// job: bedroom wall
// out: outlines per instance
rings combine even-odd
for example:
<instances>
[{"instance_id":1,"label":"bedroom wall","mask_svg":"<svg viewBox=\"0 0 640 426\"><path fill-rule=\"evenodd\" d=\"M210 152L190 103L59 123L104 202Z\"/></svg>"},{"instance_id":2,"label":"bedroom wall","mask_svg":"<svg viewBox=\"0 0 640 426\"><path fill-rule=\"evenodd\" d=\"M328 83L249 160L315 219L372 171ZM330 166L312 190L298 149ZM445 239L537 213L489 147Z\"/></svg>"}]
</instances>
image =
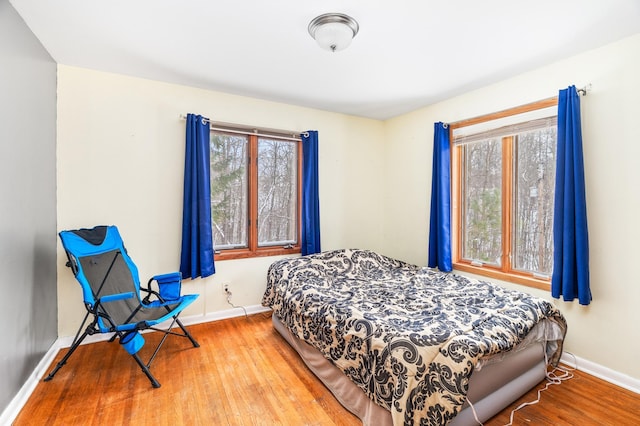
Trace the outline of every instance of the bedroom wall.
<instances>
[{"instance_id":1,"label":"bedroom wall","mask_svg":"<svg viewBox=\"0 0 640 426\"><path fill-rule=\"evenodd\" d=\"M0 236L0 322L2 326L2 344L0 350L0 410L2 414L57 337L57 314L55 258L56 230L55 166L56 122L56 64L7 0L0 0L0 124Z\"/></svg>"},{"instance_id":2,"label":"bedroom wall","mask_svg":"<svg viewBox=\"0 0 640 426\"><path fill-rule=\"evenodd\" d=\"M593 302L587 307L552 299L548 292L502 283L553 300L566 316L569 326L565 349L584 359L640 380L640 365L637 361L640 350L640 310L637 306L640 294L637 266L640 236L640 193L637 186L640 181L640 107L637 77L640 73L640 34L623 40L521 75L396 118L386 123L385 168L385 225L384 247L387 254L425 266L427 259L431 165L433 138L433 122L451 122L501 110L557 95L558 90L573 84L579 87L592 83L590 94L581 98L587 206L590 246L590 267Z\"/></svg>"},{"instance_id":3,"label":"bedroom wall","mask_svg":"<svg viewBox=\"0 0 640 426\"><path fill-rule=\"evenodd\" d=\"M319 162L322 248L363 247L377 249L381 248L383 213L379 207L378 190L383 184L383 126L382 122L154 81L58 65L58 230L106 224L118 225L129 252L139 267L142 282L153 274L177 270L179 265L184 155L185 123L179 116L192 112L219 121L299 131L314 129L319 131ZM221 283L230 283L234 304L247 306L259 304L265 287L266 270L274 258L253 259L217 262L215 276L184 283L184 292L200 292L201 298L185 312L185 316L204 316L231 309L223 295ZM74 335L84 313L80 291L65 263L64 253L58 243L59 336L64 337Z\"/></svg>"},{"instance_id":4,"label":"bedroom wall","mask_svg":"<svg viewBox=\"0 0 640 426\"><path fill-rule=\"evenodd\" d=\"M580 357L640 380L640 367L632 355L640 350L640 311L634 307L640 293L632 265L638 252L640 200L635 186L639 180L640 108L636 99L635 75L640 75L640 34L522 75L383 122L220 93L62 65L58 65L58 230L107 223L118 224L144 281L151 274L177 269L180 237L184 123L179 116L188 112L200 113L215 120L294 130L318 129L320 133L320 188L323 249L350 247L368 248L417 264L426 265L433 125L435 121L456 121L553 96L570 84L592 84L592 91L582 101L591 257L591 276L594 301L588 308L554 300L566 315L570 326L565 349ZM185 314L202 317L227 310L220 283L230 282L235 303L247 306L260 304L266 270L274 258L219 262L216 276L185 283L185 290L203 295ZM64 256L58 243L59 336L72 336L83 314L79 289L64 265ZM550 299L547 292L506 284Z\"/></svg>"}]
</instances>

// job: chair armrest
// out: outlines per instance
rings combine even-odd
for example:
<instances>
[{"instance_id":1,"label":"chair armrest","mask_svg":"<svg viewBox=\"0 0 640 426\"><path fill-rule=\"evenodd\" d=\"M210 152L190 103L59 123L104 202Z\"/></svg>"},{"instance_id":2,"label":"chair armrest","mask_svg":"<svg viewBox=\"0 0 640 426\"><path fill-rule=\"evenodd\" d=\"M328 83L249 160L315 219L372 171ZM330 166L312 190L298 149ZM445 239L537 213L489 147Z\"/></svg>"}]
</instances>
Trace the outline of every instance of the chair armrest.
<instances>
[{"instance_id":1,"label":"chair armrest","mask_svg":"<svg viewBox=\"0 0 640 426\"><path fill-rule=\"evenodd\" d=\"M97 304L106 303L124 299L133 298L135 293L131 292L127 292L125 293L121 293L109 295L104 296L100 298L99 299Z\"/></svg>"}]
</instances>

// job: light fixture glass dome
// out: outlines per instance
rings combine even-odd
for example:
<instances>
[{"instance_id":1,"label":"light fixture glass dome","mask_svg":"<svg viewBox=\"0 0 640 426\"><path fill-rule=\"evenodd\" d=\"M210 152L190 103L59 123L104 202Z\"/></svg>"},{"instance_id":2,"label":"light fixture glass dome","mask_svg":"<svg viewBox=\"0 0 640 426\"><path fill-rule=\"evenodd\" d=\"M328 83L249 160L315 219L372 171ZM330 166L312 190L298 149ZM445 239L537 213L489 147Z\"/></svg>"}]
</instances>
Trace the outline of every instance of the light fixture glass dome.
<instances>
[{"instance_id":1,"label":"light fixture glass dome","mask_svg":"<svg viewBox=\"0 0 640 426\"><path fill-rule=\"evenodd\" d=\"M348 15L337 13L327 13L314 18L309 25L308 30L311 36L315 39L319 46L326 50L333 52L342 50L349 46L353 38L358 33L359 27L358 23Z\"/></svg>"}]
</instances>

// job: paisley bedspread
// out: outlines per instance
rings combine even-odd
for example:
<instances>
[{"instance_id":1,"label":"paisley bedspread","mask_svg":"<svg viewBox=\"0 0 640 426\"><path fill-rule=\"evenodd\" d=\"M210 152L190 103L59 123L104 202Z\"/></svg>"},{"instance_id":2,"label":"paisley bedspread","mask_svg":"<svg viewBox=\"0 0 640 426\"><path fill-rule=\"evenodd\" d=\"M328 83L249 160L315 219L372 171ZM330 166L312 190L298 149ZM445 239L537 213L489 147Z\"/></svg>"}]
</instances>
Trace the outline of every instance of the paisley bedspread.
<instances>
[{"instance_id":1,"label":"paisley bedspread","mask_svg":"<svg viewBox=\"0 0 640 426\"><path fill-rule=\"evenodd\" d=\"M548 361L554 365L558 362L566 329L565 319L553 305L543 299L488 283L395 260L367 250L337 250L329 252L277 261L270 266L262 304L271 308L294 334L319 350L375 402L391 411L394 425L444 425L456 416L465 400L470 376L481 358L513 349L538 322L545 321L554 332L547 342Z\"/></svg>"}]
</instances>

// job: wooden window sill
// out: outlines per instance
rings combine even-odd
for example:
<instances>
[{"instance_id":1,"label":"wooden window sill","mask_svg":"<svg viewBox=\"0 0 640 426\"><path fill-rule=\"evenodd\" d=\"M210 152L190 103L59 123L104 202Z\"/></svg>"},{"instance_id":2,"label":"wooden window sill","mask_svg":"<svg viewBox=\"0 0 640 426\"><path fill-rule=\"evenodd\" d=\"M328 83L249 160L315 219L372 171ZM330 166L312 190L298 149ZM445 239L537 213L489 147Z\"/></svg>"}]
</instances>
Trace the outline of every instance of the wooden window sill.
<instances>
[{"instance_id":1,"label":"wooden window sill","mask_svg":"<svg viewBox=\"0 0 640 426\"><path fill-rule=\"evenodd\" d=\"M279 247L272 247L270 248L265 248L254 251L250 251L245 249L229 250L225 250L215 253L214 258L215 261L220 261L238 259L265 257L274 256L282 256L302 253L300 247L287 248Z\"/></svg>"},{"instance_id":2,"label":"wooden window sill","mask_svg":"<svg viewBox=\"0 0 640 426\"><path fill-rule=\"evenodd\" d=\"M536 278L532 276L528 276L523 274L508 273L485 267L476 266L466 263L462 263L458 262L453 265L454 270L457 270L504 281L543 290L550 290L550 280Z\"/></svg>"}]
</instances>

